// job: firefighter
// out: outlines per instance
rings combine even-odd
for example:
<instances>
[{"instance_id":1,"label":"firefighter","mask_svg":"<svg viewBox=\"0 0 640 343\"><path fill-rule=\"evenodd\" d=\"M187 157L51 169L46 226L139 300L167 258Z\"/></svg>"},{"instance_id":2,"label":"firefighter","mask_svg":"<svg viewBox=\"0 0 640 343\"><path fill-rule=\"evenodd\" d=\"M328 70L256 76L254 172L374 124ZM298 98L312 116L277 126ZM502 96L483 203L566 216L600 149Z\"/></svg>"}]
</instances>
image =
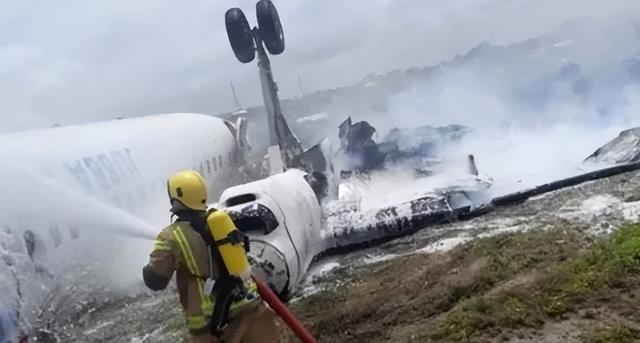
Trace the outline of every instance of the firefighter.
<instances>
[{"instance_id":1,"label":"firefighter","mask_svg":"<svg viewBox=\"0 0 640 343\"><path fill-rule=\"evenodd\" d=\"M279 329L274 312L258 297L255 284L248 276L230 275L227 264L234 263L228 257L237 255L221 255L221 242L215 240L206 219L216 218L233 226L231 219L222 211L206 212L207 188L204 178L196 171L189 170L179 172L171 176L168 181L168 190L172 213L177 219L158 234L148 263L143 269L143 278L146 286L155 291L166 289L175 271L179 298L185 317L192 343L210 343L214 342L235 343L279 342ZM249 275L251 269L247 263Z\"/></svg>"}]
</instances>

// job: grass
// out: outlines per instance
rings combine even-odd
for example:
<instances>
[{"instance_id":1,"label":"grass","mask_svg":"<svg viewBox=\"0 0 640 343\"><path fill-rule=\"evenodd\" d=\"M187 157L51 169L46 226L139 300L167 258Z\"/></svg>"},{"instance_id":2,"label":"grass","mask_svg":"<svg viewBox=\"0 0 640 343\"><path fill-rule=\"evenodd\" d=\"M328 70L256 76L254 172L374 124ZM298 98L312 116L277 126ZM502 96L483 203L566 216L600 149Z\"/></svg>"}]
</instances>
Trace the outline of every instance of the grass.
<instances>
[{"instance_id":1,"label":"grass","mask_svg":"<svg viewBox=\"0 0 640 343\"><path fill-rule=\"evenodd\" d=\"M492 288L497 284L518 274L534 266L543 267L549 266L575 256L584 245L583 240L576 230L553 230L549 231L539 230L534 230L529 232L504 235L481 239L455 250L453 254L463 263L468 263L480 259L485 259L487 264L476 282L477 287L476 291L482 291Z\"/></svg>"},{"instance_id":2,"label":"grass","mask_svg":"<svg viewBox=\"0 0 640 343\"><path fill-rule=\"evenodd\" d=\"M596 240L568 222L563 222L561 228L540 229L479 239L460 246L443 256L420 257L416 256L386 262L333 289L320 292L294 303L295 311L323 341L386 342L482 342L515 335L524 335L542 328L547 323L569 319L582 325L576 335L582 335L585 342L632 342L640 338L635 326L603 325L624 317L632 325L640 320L636 304L640 290L640 225L632 225L621 228L607 238ZM584 323L596 321L600 326L593 330ZM583 314L592 309L598 309L589 316ZM288 342L297 341L289 334Z\"/></svg>"},{"instance_id":3,"label":"grass","mask_svg":"<svg viewBox=\"0 0 640 343\"><path fill-rule=\"evenodd\" d=\"M609 290L627 288L630 279L640 274L640 225L629 225L614 233L608 238L593 244L587 249L583 249L586 241L574 230L562 230L538 231L483 239L456 252L461 261L476 258L487 258L489 262L475 284L475 294L460 302L454 309L443 316L426 338L437 341L467 341L476 336L494 334L505 330L531 327L540 328L548 318L561 318L584 303L606 294ZM627 337L636 338L635 333L614 327L603 331L593 337L601 337L592 342L607 342L608 337ZM538 274L527 284L509 287L508 283L500 288L501 284L532 268L538 270Z\"/></svg>"},{"instance_id":4,"label":"grass","mask_svg":"<svg viewBox=\"0 0 640 343\"><path fill-rule=\"evenodd\" d=\"M619 323L614 324L614 325L596 328L595 330L585 337L587 343L628 343L633 342L637 335L631 330L625 326Z\"/></svg>"}]
</instances>

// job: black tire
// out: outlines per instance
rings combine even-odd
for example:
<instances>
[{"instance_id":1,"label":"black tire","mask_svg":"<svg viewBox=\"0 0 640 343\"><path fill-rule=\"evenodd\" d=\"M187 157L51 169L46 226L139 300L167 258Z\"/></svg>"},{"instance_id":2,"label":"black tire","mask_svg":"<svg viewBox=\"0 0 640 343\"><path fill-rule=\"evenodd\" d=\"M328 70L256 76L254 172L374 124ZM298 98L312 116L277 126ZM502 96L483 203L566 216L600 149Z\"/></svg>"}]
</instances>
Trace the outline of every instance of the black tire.
<instances>
[{"instance_id":1,"label":"black tire","mask_svg":"<svg viewBox=\"0 0 640 343\"><path fill-rule=\"evenodd\" d=\"M276 55L281 54L285 48L285 42L282 27L279 16L274 4L271 0L261 0L256 3L256 12L260 35L268 50L271 54Z\"/></svg>"},{"instance_id":2,"label":"black tire","mask_svg":"<svg viewBox=\"0 0 640 343\"><path fill-rule=\"evenodd\" d=\"M243 63L248 63L254 60L255 56L255 43L252 31L244 14L239 8L230 8L225 15L225 21L228 38L234 53L238 60Z\"/></svg>"}]
</instances>

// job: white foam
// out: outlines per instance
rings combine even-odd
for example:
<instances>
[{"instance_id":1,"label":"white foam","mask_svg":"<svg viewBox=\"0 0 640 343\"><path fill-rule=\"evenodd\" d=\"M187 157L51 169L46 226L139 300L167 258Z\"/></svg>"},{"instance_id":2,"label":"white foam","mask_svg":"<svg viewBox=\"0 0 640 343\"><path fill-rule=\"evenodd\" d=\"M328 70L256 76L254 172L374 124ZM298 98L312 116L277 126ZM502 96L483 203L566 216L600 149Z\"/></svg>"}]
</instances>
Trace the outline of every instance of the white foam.
<instances>
[{"instance_id":1,"label":"white foam","mask_svg":"<svg viewBox=\"0 0 640 343\"><path fill-rule=\"evenodd\" d=\"M640 221L640 201L635 201L637 202L629 202L623 203L623 216L625 220L629 221L636 222Z\"/></svg>"},{"instance_id":2,"label":"white foam","mask_svg":"<svg viewBox=\"0 0 640 343\"><path fill-rule=\"evenodd\" d=\"M434 253L441 252L445 252L450 250L461 244L463 244L473 239L473 237L461 236L459 237L455 237L443 239L436 242L430 244L422 248L415 251L417 253L429 254Z\"/></svg>"}]
</instances>

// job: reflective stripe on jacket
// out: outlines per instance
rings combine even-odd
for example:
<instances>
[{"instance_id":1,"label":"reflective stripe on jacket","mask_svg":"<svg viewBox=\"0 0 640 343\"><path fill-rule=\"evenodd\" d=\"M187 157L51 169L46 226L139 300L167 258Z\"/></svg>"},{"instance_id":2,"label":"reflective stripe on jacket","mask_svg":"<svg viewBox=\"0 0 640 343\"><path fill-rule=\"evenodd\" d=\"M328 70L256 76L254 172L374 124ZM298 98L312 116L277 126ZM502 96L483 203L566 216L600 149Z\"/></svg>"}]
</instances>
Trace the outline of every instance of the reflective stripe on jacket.
<instances>
[{"instance_id":1,"label":"reflective stripe on jacket","mask_svg":"<svg viewBox=\"0 0 640 343\"><path fill-rule=\"evenodd\" d=\"M208 246L197 231L193 229L189 223L180 221L172 224L162 230L158 235L154 244L154 248L150 255L148 267L156 274L169 279L176 273L176 282L180 300L185 316L188 328L193 331L205 328L209 323L215 302L212 296L205 294L204 285L207 278L215 278L220 275L220 267L215 263L211 269ZM250 280L244 285L248 292L247 298L233 303L231 307L232 312L252 299L257 299L257 290L255 284Z\"/></svg>"}]
</instances>

